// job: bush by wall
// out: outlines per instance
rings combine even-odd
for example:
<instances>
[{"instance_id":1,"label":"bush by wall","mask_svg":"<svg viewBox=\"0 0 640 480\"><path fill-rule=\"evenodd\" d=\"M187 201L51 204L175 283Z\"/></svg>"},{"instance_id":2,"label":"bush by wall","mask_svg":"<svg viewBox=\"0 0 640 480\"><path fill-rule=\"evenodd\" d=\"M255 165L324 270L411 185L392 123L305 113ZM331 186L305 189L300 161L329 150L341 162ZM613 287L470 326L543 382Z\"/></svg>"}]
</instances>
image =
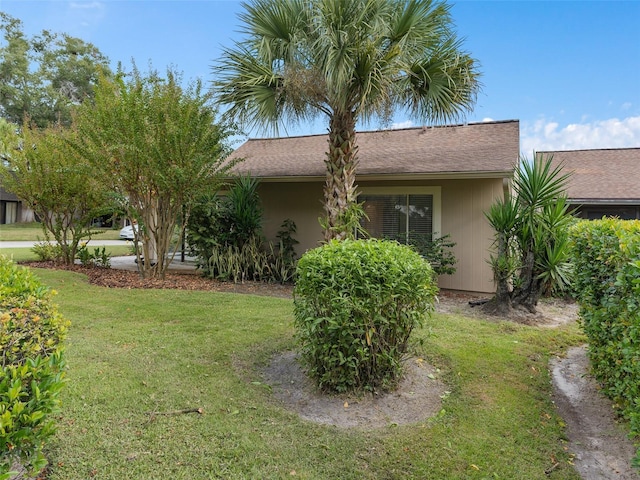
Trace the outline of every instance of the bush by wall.
<instances>
[{"instance_id":1,"label":"bush by wall","mask_svg":"<svg viewBox=\"0 0 640 480\"><path fill-rule=\"evenodd\" d=\"M574 290L579 303L582 327L589 340L589 353L595 377L604 386L604 391L620 408L623 415L630 420L632 435L640 437L640 221L626 221L615 219L604 219L596 221L581 221L571 229L572 253L575 269ZM634 461L640 467L640 449Z\"/></svg>"},{"instance_id":2,"label":"bush by wall","mask_svg":"<svg viewBox=\"0 0 640 480\"><path fill-rule=\"evenodd\" d=\"M370 239L358 240L332 241L303 255L298 263L296 285L294 291L295 326L302 360L310 377L323 389L336 392L364 390L390 390L396 386L402 371L402 360L407 350L410 334L415 327L421 326L432 309L437 288L430 265L409 247L390 241Z\"/></svg>"},{"instance_id":3,"label":"bush by wall","mask_svg":"<svg viewBox=\"0 0 640 480\"><path fill-rule=\"evenodd\" d=\"M295 246L298 242L292 237L296 232L296 224L290 219L283 221L275 243L266 241L262 234L263 212L257 190L259 184L258 180L247 177L240 177L230 187L228 196L224 197L213 195L202 199L193 206L187 227L187 236L190 253L196 257L198 266L205 276L222 280L235 282L254 281L277 282L284 283L292 281L295 273Z\"/></svg>"},{"instance_id":4,"label":"bush by wall","mask_svg":"<svg viewBox=\"0 0 640 480\"><path fill-rule=\"evenodd\" d=\"M66 334L68 323L60 314L52 301L52 292L40 283L29 270L15 265L4 256L0 256L0 460L0 478L10 478L9 470L16 461L36 473L47 464L42 452L43 443L55 431L52 414L56 412L59 404L58 395L63 385L64 367L61 344Z\"/></svg>"}]
</instances>

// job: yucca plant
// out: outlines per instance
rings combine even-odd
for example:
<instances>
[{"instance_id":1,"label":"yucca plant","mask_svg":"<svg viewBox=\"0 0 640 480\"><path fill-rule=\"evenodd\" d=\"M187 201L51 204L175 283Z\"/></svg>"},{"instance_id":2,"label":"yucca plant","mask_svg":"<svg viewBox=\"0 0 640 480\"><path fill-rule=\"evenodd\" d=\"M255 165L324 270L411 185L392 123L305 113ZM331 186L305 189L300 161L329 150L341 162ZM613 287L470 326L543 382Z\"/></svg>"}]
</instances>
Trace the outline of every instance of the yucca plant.
<instances>
[{"instance_id":1,"label":"yucca plant","mask_svg":"<svg viewBox=\"0 0 640 480\"><path fill-rule=\"evenodd\" d=\"M485 215L496 232L493 254L490 259L496 282L496 295L487 308L503 314L514 306L521 306L534 313L540 296L543 292L562 291L570 284L570 266L568 259L567 229L573 220L564 192L570 175L562 172L562 165L552 166L552 156L545 157L534 153L534 160L521 159L514 176L513 196L504 200L496 201Z\"/></svg>"}]
</instances>

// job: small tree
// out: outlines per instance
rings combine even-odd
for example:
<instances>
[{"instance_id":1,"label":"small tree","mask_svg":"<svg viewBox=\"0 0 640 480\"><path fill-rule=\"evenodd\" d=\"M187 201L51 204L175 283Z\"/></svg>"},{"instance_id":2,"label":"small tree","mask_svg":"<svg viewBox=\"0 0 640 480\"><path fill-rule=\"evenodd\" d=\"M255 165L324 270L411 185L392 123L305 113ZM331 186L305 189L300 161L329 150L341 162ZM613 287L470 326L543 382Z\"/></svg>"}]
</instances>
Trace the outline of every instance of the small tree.
<instances>
[{"instance_id":1,"label":"small tree","mask_svg":"<svg viewBox=\"0 0 640 480\"><path fill-rule=\"evenodd\" d=\"M168 69L166 78L162 78L154 70L143 76L135 66L131 74L119 71L115 81L102 78L96 89L95 102L80 105L76 121L80 135L74 147L87 158L99 180L119 194L128 217L141 223L140 228L134 230L137 244L141 240L144 260L138 262L142 277L162 278L172 258L167 258L178 219L182 217L182 234L188 219L193 202L207 192L215 191L233 164L225 160L230 148L224 143L232 131L227 125L216 123L216 110L210 105L210 94L203 93L201 82L197 81L185 89L180 84L180 75Z\"/></svg>"},{"instance_id":2,"label":"small tree","mask_svg":"<svg viewBox=\"0 0 640 480\"><path fill-rule=\"evenodd\" d=\"M562 174L562 166L552 167L552 158L534 154L533 162L522 159L515 172L513 195L503 201L497 201L485 215L496 232L495 251L490 260L496 284L496 294L493 300L487 304L487 309L500 314L508 313L513 307L523 307L534 314L541 293L557 288L561 290L568 286L570 269L568 253L568 228L573 218L568 211L565 191L569 174Z\"/></svg>"},{"instance_id":3,"label":"small tree","mask_svg":"<svg viewBox=\"0 0 640 480\"><path fill-rule=\"evenodd\" d=\"M76 135L75 131L57 126L41 130L25 122L20 132L20 136L6 128L2 128L8 145L13 144L13 148L7 148L3 156L3 164L0 168L0 178L6 189L13 192L33 210L41 219L46 239L52 237L59 244L61 251L61 260L68 265L73 263L81 240L91 235L91 220L108 210L109 199L108 192L102 183L97 181L85 159L77 155L69 146L69 142ZM17 126L13 126L13 131L17 132Z\"/></svg>"}]
</instances>

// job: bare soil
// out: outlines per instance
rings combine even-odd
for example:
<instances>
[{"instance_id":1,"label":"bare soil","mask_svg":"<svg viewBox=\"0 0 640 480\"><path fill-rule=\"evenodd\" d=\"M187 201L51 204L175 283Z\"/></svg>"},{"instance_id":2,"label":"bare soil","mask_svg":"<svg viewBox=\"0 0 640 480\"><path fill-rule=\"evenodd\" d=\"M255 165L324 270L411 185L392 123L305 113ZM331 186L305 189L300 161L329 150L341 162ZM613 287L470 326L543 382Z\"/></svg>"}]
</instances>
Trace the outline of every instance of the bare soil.
<instances>
[{"instance_id":1,"label":"bare soil","mask_svg":"<svg viewBox=\"0 0 640 480\"><path fill-rule=\"evenodd\" d=\"M448 394L447 387L438 377L438 370L421 359L412 358L405 364L405 374L397 389L391 393L365 395L357 397L327 395L317 390L301 369L293 352L286 352L273 358L263 373L264 379L273 389L273 394L284 407L292 410L306 420L346 428L372 428L421 422L441 411L442 398ZM631 480L640 479L638 472L629 466L635 450L634 446L618 423L611 404L601 393L596 382L589 375L589 366L585 347L569 350L566 357L553 359L550 365L554 386L554 398L559 414L566 423L570 449L575 455L575 467L584 480L612 479ZM164 280L143 280L133 271L72 266L65 269L86 273L91 283L109 288L170 288L227 292L292 298L292 286L249 282L241 284L218 282L191 274L168 274ZM493 321L511 321L551 329L577 320L577 307L575 303L559 300L541 302L535 315L517 311L510 319L492 317L470 303L481 299L471 295L441 291L436 308L437 312L461 315ZM62 268L58 265L35 262L32 267Z\"/></svg>"}]
</instances>

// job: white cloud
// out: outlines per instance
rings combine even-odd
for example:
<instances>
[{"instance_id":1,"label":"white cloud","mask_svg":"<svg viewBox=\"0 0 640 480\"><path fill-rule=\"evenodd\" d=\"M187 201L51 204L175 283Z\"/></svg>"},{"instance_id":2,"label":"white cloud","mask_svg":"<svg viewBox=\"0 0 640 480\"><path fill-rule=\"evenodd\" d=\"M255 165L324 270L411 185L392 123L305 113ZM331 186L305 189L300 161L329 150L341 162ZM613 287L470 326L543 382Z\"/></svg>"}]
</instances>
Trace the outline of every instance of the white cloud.
<instances>
[{"instance_id":1,"label":"white cloud","mask_svg":"<svg viewBox=\"0 0 640 480\"><path fill-rule=\"evenodd\" d=\"M106 14L107 8L104 2L96 1L81 2L79 1L69 1L65 13L66 30L71 30L72 35L80 35L83 39L86 35L87 29L91 29L97 27L104 19ZM75 33L76 31L81 33Z\"/></svg>"},{"instance_id":2,"label":"white cloud","mask_svg":"<svg viewBox=\"0 0 640 480\"><path fill-rule=\"evenodd\" d=\"M104 8L104 6L101 2L95 1L91 2L70 2L68 6L72 9L100 9Z\"/></svg>"},{"instance_id":3,"label":"white cloud","mask_svg":"<svg viewBox=\"0 0 640 480\"><path fill-rule=\"evenodd\" d=\"M614 118L605 120L579 123L562 126L558 123L543 118L531 124L523 122L521 126L521 151L528 156L534 151L591 149L600 148L613 148L640 147L640 116L621 119Z\"/></svg>"},{"instance_id":4,"label":"white cloud","mask_svg":"<svg viewBox=\"0 0 640 480\"><path fill-rule=\"evenodd\" d=\"M486 117L482 119L481 122L485 123L490 122L494 122L494 119L490 117Z\"/></svg>"}]
</instances>

